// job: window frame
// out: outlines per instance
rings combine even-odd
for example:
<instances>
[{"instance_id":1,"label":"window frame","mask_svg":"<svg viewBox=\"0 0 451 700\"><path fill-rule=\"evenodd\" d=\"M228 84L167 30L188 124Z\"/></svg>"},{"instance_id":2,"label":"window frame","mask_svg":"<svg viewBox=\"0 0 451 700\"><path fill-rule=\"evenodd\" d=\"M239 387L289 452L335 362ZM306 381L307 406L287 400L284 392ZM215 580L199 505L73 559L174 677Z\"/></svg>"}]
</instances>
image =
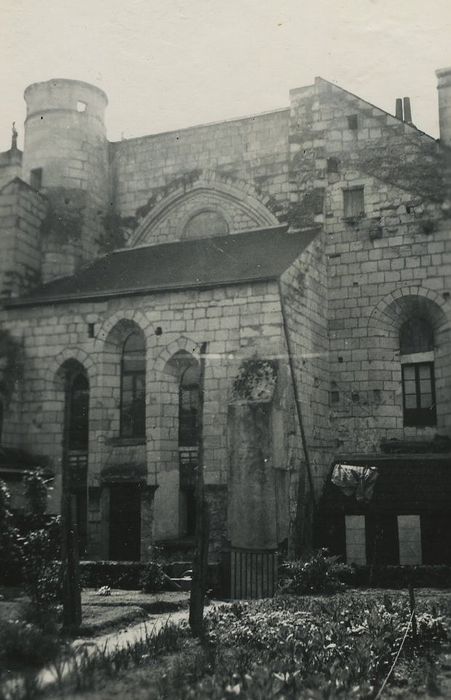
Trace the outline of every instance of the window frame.
<instances>
[{"instance_id":1,"label":"window frame","mask_svg":"<svg viewBox=\"0 0 451 700\"><path fill-rule=\"evenodd\" d=\"M138 330L132 330L123 341L122 346L120 368L120 409L119 432L120 438L126 439L133 438L146 438L146 418L145 393L146 379L145 340L142 335ZM144 358L142 369L134 370L124 368L125 363L126 347L132 335L138 336L142 342L142 351ZM139 415L139 419L135 420L133 414L130 414L130 408L138 397L138 379L142 378L144 389L142 399L142 404ZM127 404L124 400L124 381L126 377L131 377L131 399ZM131 416L131 432L125 431L125 414L128 406L128 415Z\"/></svg>"},{"instance_id":2,"label":"window frame","mask_svg":"<svg viewBox=\"0 0 451 700\"><path fill-rule=\"evenodd\" d=\"M344 220L349 221L356 221L361 219L365 217L365 188L362 184L358 186L348 187L343 188L342 192L343 194L343 216ZM361 193L361 210L357 213L350 213L349 209L352 208L349 206L350 202L346 200L350 197L351 193L355 193L357 192Z\"/></svg>"},{"instance_id":3,"label":"window frame","mask_svg":"<svg viewBox=\"0 0 451 700\"><path fill-rule=\"evenodd\" d=\"M401 368L402 395L403 401L403 423L404 427L423 427L436 426L437 420L435 382L434 361L419 361L411 362L403 362ZM420 368L428 367L430 371L431 408L425 408L421 406L421 399L422 395L420 381ZM416 408L406 408L406 396L411 394L406 394L405 382L408 381L405 377L405 370L408 368L414 368L415 394L416 404Z\"/></svg>"},{"instance_id":4,"label":"window frame","mask_svg":"<svg viewBox=\"0 0 451 700\"><path fill-rule=\"evenodd\" d=\"M179 402L178 413L178 440L179 450L188 447L197 447L199 442L199 405L200 381L190 381L185 383L187 372L195 366L189 365L184 370L180 376L178 398ZM190 398L190 404L192 404L192 397L196 395L196 407L194 413L188 410L183 407L183 396L187 394ZM188 434L191 436L187 442L181 438ZM188 430L185 421L190 423ZM194 368L199 371L198 367Z\"/></svg>"}]
</instances>

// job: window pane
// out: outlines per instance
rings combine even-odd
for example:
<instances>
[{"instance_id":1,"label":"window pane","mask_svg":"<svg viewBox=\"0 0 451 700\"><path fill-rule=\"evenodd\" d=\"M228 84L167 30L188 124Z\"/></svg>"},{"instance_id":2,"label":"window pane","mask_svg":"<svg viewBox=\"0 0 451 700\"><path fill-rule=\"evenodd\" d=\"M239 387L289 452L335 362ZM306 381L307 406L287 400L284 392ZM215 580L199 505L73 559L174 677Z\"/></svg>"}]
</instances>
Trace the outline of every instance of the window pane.
<instances>
[{"instance_id":1,"label":"window pane","mask_svg":"<svg viewBox=\"0 0 451 700\"><path fill-rule=\"evenodd\" d=\"M415 369L413 365L408 365L403 367L403 375L405 380L410 380L415 379Z\"/></svg>"},{"instance_id":2,"label":"window pane","mask_svg":"<svg viewBox=\"0 0 451 700\"><path fill-rule=\"evenodd\" d=\"M404 390L405 394L416 394L416 385L415 381L412 381L408 380L410 381L405 381L404 386Z\"/></svg>"},{"instance_id":3,"label":"window pane","mask_svg":"<svg viewBox=\"0 0 451 700\"><path fill-rule=\"evenodd\" d=\"M431 408L432 406L432 394L422 394L420 400L420 404L422 408Z\"/></svg>"},{"instance_id":4,"label":"window pane","mask_svg":"<svg viewBox=\"0 0 451 700\"><path fill-rule=\"evenodd\" d=\"M352 218L362 216L364 213L364 192L363 188L356 188L358 189L343 190L344 200L344 216L348 218Z\"/></svg>"},{"instance_id":5,"label":"window pane","mask_svg":"<svg viewBox=\"0 0 451 700\"><path fill-rule=\"evenodd\" d=\"M421 379L428 378L428 380L431 376L431 366L428 364L420 364L419 367L419 375Z\"/></svg>"},{"instance_id":6,"label":"window pane","mask_svg":"<svg viewBox=\"0 0 451 700\"><path fill-rule=\"evenodd\" d=\"M420 394L429 393L431 392L431 383L430 379L422 379L424 380L420 380Z\"/></svg>"},{"instance_id":7,"label":"window pane","mask_svg":"<svg viewBox=\"0 0 451 700\"><path fill-rule=\"evenodd\" d=\"M411 409L416 408L417 404L416 396L414 395L409 395L405 396L405 401L404 401L406 410L407 409Z\"/></svg>"}]
</instances>

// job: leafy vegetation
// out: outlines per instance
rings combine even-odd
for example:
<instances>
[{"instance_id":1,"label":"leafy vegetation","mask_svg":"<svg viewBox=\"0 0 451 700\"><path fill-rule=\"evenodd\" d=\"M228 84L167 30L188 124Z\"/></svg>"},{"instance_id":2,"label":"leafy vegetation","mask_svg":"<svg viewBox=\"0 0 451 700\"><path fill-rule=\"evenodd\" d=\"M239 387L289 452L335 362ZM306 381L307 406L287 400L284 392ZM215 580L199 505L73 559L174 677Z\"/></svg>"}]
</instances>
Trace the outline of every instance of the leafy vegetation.
<instances>
[{"instance_id":1,"label":"leafy vegetation","mask_svg":"<svg viewBox=\"0 0 451 700\"><path fill-rule=\"evenodd\" d=\"M307 560L300 559L286 562L283 566L282 571L281 591L297 595L320 594L329 594L338 592L343 590L353 577L353 571L351 567L340 562L338 556L328 556L326 550L320 550Z\"/></svg>"}]
</instances>

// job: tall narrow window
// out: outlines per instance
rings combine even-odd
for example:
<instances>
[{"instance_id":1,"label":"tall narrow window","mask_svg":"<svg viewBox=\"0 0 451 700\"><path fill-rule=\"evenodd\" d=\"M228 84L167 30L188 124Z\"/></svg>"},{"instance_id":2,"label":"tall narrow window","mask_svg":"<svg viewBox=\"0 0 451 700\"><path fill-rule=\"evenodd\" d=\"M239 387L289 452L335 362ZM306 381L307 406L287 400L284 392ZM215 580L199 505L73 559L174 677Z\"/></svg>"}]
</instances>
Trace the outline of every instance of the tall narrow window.
<instances>
[{"instance_id":1,"label":"tall narrow window","mask_svg":"<svg viewBox=\"0 0 451 700\"><path fill-rule=\"evenodd\" d=\"M434 370L432 361L427 363L403 364L402 367L403 391L404 411L404 426L430 426L436 424L436 412L434 382Z\"/></svg>"},{"instance_id":2,"label":"tall narrow window","mask_svg":"<svg viewBox=\"0 0 451 700\"><path fill-rule=\"evenodd\" d=\"M68 450L84 450L88 449L89 419L88 415L89 409L89 384L88 380L84 374L80 373L74 376L70 381L69 394L69 414L68 437Z\"/></svg>"},{"instance_id":3,"label":"tall narrow window","mask_svg":"<svg viewBox=\"0 0 451 700\"><path fill-rule=\"evenodd\" d=\"M66 450L64 467L67 471L68 477L68 486L74 509L74 514L77 525L79 549L81 555L85 555L87 544L87 484L88 462L89 414L89 382L83 367L76 362L69 360L65 368L66 394L66 418L65 427L67 452Z\"/></svg>"},{"instance_id":4,"label":"tall narrow window","mask_svg":"<svg viewBox=\"0 0 451 700\"><path fill-rule=\"evenodd\" d=\"M407 320L400 329L400 348L402 371L403 405L404 426L431 426L436 424L436 411L434 369L434 354L433 349L434 345L433 330L429 322L424 319L419 317Z\"/></svg>"},{"instance_id":5,"label":"tall narrow window","mask_svg":"<svg viewBox=\"0 0 451 700\"><path fill-rule=\"evenodd\" d=\"M2 444L2 440L3 424L3 403L0 399L0 445Z\"/></svg>"},{"instance_id":6,"label":"tall narrow window","mask_svg":"<svg viewBox=\"0 0 451 700\"><path fill-rule=\"evenodd\" d=\"M145 437L145 346L144 339L141 333L133 330L125 340L123 347L121 366L121 398L120 431L121 437Z\"/></svg>"},{"instance_id":7,"label":"tall narrow window","mask_svg":"<svg viewBox=\"0 0 451 700\"><path fill-rule=\"evenodd\" d=\"M180 381L179 400L179 447L194 447L198 445L198 421L199 399L199 369L198 365L187 366L183 373Z\"/></svg>"}]
</instances>

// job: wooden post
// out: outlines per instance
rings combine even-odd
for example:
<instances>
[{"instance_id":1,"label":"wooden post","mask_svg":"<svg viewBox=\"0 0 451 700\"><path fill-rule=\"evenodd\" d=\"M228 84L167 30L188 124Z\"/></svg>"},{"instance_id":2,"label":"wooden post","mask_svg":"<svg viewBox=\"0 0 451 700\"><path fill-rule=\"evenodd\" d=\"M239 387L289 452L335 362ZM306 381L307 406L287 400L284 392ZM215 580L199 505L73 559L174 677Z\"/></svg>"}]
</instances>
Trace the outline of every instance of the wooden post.
<instances>
[{"instance_id":1,"label":"wooden post","mask_svg":"<svg viewBox=\"0 0 451 700\"><path fill-rule=\"evenodd\" d=\"M62 473L61 514L62 518L61 529L61 549L63 584L63 629L69 633L74 633L80 626L82 620L79 569L78 535L74 516L70 491L70 477L69 472L70 466L68 454L69 434L69 391L70 387L69 378L66 378L65 411L63 446Z\"/></svg>"},{"instance_id":2,"label":"wooden post","mask_svg":"<svg viewBox=\"0 0 451 700\"><path fill-rule=\"evenodd\" d=\"M307 440L302 417L301 405L296 377L293 355L284 299L280 280L278 281L279 292L284 332L287 349L289 365L298 423L307 471L309 487L309 502L305 497L305 489L301 475L299 472L299 479L297 497L295 523L295 541L294 546L295 554L299 556L309 551L312 546L312 539L311 522L315 516L316 506L313 480Z\"/></svg>"},{"instance_id":3,"label":"wooden post","mask_svg":"<svg viewBox=\"0 0 451 700\"><path fill-rule=\"evenodd\" d=\"M193 636L200 638L203 634L203 621L204 599L207 586L209 527L208 507L205 499L204 486L204 449L203 424L205 373L205 362L207 350L207 342L201 344L199 392L198 421L198 459L196 485L196 548L193 563L193 573L190 597L189 622Z\"/></svg>"},{"instance_id":4,"label":"wooden post","mask_svg":"<svg viewBox=\"0 0 451 700\"><path fill-rule=\"evenodd\" d=\"M410 582L408 587L409 593L410 612L412 617L412 632L413 640L415 644L417 643L418 633L416 616L415 607L416 607L415 602L415 597L413 585Z\"/></svg>"}]
</instances>

